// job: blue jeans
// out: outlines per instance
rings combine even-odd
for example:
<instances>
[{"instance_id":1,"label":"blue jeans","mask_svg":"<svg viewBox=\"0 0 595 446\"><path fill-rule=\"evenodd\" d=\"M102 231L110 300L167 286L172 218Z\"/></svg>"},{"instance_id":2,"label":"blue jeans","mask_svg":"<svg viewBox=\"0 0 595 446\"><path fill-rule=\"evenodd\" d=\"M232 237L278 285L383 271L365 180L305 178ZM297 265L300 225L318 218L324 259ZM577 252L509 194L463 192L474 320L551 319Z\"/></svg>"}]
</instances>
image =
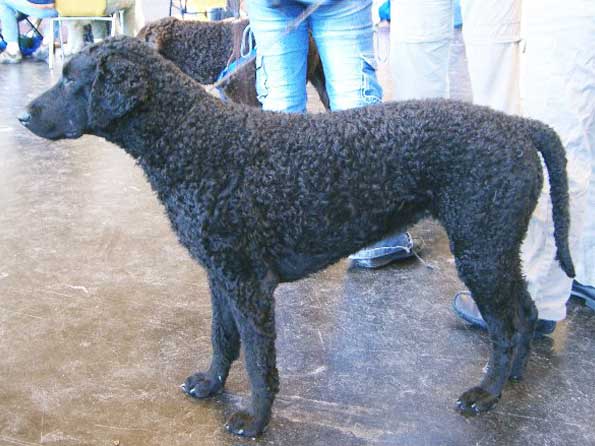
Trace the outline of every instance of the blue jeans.
<instances>
[{"instance_id":1,"label":"blue jeans","mask_svg":"<svg viewBox=\"0 0 595 446\"><path fill-rule=\"evenodd\" d=\"M377 81L373 29L371 14L372 0L329 0L315 12L293 32L284 35L287 25L306 10L311 1L284 0L279 7L270 7L267 0L248 0L247 4L251 25L257 45L257 90L259 99L265 110L292 112L305 112L307 99L306 90L307 60L310 30L317 44L326 79L326 86L332 110L348 109L380 102L382 98L382 89Z\"/></svg>"},{"instance_id":2,"label":"blue jeans","mask_svg":"<svg viewBox=\"0 0 595 446\"><path fill-rule=\"evenodd\" d=\"M34 6L29 2L25 0L0 0L0 20L2 24L2 33L6 42L18 42L19 31L17 21L17 16L20 12L25 15L40 19L58 16L56 9L50 9L38 8Z\"/></svg>"}]
</instances>

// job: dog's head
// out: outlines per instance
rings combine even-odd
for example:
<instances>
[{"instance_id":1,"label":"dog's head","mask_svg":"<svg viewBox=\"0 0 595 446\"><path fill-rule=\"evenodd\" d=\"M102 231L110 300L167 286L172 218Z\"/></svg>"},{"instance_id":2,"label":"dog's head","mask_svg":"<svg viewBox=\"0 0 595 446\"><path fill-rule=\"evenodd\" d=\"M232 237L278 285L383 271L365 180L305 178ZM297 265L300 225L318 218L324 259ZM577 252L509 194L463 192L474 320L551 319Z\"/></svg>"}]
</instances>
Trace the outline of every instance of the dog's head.
<instances>
[{"instance_id":1,"label":"dog's head","mask_svg":"<svg viewBox=\"0 0 595 446\"><path fill-rule=\"evenodd\" d=\"M86 133L99 133L116 120L121 119L147 99L149 89L148 78L142 64L135 63L134 47L138 45L128 38L110 39L102 44L90 47L77 55L64 65L62 75L56 85L31 102L18 118L22 124L38 136L54 140L65 138L77 138Z\"/></svg>"},{"instance_id":2,"label":"dog's head","mask_svg":"<svg viewBox=\"0 0 595 446\"><path fill-rule=\"evenodd\" d=\"M177 26L179 25L180 21L179 19L172 17L166 17L150 23L146 25L138 32L137 37L144 42L157 51L161 51L165 44L167 42L171 39Z\"/></svg>"}]
</instances>

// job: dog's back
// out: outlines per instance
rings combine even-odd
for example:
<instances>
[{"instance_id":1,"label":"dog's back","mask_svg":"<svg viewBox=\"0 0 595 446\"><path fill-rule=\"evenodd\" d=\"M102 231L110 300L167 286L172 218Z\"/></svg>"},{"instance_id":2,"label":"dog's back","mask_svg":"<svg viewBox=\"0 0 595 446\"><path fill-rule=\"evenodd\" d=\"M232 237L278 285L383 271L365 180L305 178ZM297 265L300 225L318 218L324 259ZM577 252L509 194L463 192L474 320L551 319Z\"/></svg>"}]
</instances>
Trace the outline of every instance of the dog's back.
<instances>
[{"instance_id":1,"label":"dog's back","mask_svg":"<svg viewBox=\"0 0 595 446\"><path fill-rule=\"evenodd\" d=\"M465 103L439 100L386 104L336 113L301 116L270 114L249 115L244 122L255 152L247 151L245 159L238 164L244 183L242 191L258 210L255 215L267 215L265 227L270 229L261 236L284 251L278 253L279 259L287 258L289 248L315 256L327 252L329 264L394 230L410 225L423 215L430 214L458 230L465 213L485 216L487 225L490 219L519 220L519 232L531 213L542 184L541 165L531 135L531 122ZM511 206L506 197L517 196L518 205ZM520 215L520 208L527 209Z\"/></svg>"}]
</instances>

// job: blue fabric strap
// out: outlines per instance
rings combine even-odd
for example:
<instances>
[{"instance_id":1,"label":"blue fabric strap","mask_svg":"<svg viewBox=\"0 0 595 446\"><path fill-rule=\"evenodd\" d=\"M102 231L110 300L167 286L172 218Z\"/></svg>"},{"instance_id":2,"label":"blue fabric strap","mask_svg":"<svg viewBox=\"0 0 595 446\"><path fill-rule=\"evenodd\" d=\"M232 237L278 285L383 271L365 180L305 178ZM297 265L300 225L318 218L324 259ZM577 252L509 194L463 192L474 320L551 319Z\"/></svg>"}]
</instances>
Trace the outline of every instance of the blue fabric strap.
<instances>
[{"instance_id":1,"label":"blue fabric strap","mask_svg":"<svg viewBox=\"0 0 595 446\"><path fill-rule=\"evenodd\" d=\"M250 52L245 55L243 55L229 64L227 67L222 70L218 77L216 82L220 81L223 78L229 74L236 71L238 66L248 59L255 57L256 53L256 48L252 48ZM226 100L227 99L225 95L222 87L218 87L217 90L222 100Z\"/></svg>"}]
</instances>

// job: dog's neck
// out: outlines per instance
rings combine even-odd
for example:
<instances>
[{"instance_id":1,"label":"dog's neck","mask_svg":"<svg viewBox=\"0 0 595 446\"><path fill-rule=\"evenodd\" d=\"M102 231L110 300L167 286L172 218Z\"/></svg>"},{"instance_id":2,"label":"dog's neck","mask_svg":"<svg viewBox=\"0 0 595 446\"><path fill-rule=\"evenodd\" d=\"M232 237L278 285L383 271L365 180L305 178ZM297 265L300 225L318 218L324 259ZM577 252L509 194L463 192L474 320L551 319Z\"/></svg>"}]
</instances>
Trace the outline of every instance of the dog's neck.
<instances>
[{"instance_id":1,"label":"dog's neck","mask_svg":"<svg viewBox=\"0 0 595 446\"><path fill-rule=\"evenodd\" d=\"M192 163L194 169L201 168L198 162L203 159L207 161L213 157L213 153L223 153L230 144L229 135L225 134L225 129L239 125L229 121L240 122L242 115L235 107L224 104L218 99L209 94L202 86L180 72L177 76L155 76L153 80L153 89L148 99L122 118L111 123L107 128L99 130L94 133L121 147L140 163L144 169L158 170L168 168L168 159L174 159L181 163ZM179 152L172 156L173 152Z\"/></svg>"}]
</instances>

